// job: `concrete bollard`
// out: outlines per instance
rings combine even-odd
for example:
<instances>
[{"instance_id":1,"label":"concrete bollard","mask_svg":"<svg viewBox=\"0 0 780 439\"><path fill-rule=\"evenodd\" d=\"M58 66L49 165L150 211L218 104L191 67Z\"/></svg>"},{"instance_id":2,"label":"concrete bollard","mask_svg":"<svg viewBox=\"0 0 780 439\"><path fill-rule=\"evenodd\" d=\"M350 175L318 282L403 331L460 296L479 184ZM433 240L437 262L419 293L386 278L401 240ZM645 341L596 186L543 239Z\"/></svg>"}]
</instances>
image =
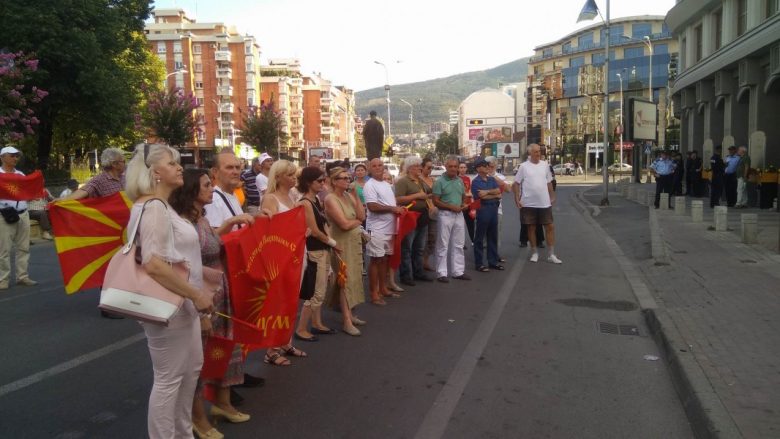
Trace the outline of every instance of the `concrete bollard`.
<instances>
[{"instance_id":1,"label":"concrete bollard","mask_svg":"<svg viewBox=\"0 0 780 439\"><path fill-rule=\"evenodd\" d=\"M685 215L686 211L686 197L682 196L675 196L674 199L674 210L676 215Z\"/></svg>"},{"instance_id":2,"label":"concrete bollard","mask_svg":"<svg viewBox=\"0 0 780 439\"><path fill-rule=\"evenodd\" d=\"M646 205L649 206L654 206L655 200L655 191L651 190L647 190L646 193L647 200ZM667 208L668 206L668 200L667 202Z\"/></svg>"},{"instance_id":3,"label":"concrete bollard","mask_svg":"<svg viewBox=\"0 0 780 439\"><path fill-rule=\"evenodd\" d=\"M644 205L646 205L646 191L641 189L637 189L636 194L636 200L639 204Z\"/></svg>"},{"instance_id":4,"label":"concrete bollard","mask_svg":"<svg viewBox=\"0 0 780 439\"><path fill-rule=\"evenodd\" d=\"M757 243L758 227L758 214L752 213L746 213L741 215L741 239L743 243L748 244L753 244Z\"/></svg>"},{"instance_id":5,"label":"concrete bollard","mask_svg":"<svg viewBox=\"0 0 780 439\"><path fill-rule=\"evenodd\" d=\"M703 221L703 200L692 200L691 205L691 211L692 221L696 223Z\"/></svg>"},{"instance_id":6,"label":"concrete bollard","mask_svg":"<svg viewBox=\"0 0 780 439\"><path fill-rule=\"evenodd\" d=\"M638 200L637 199L637 189L638 189L636 185L629 185L628 188L628 199L634 201Z\"/></svg>"},{"instance_id":7,"label":"concrete bollard","mask_svg":"<svg viewBox=\"0 0 780 439\"><path fill-rule=\"evenodd\" d=\"M620 187L620 189L621 195L625 198L627 198L630 185L626 184L625 184Z\"/></svg>"},{"instance_id":8,"label":"concrete bollard","mask_svg":"<svg viewBox=\"0 0 780 439\"><path fill-rule=\"evenodd\" d=\"M728 207L724 206L714 206L714 225L716 231L728 231Z\"/></svg>"},{"instance_id":9,"label":"concrete bollard","mask_svg":"<svg viewBox=\"0 0 780 439\"><path fill-rule=\"evenodd\" d=\"M671 196L667 193L661 193L660 196L660 209L663 210L668 210L669 208L669 196Z\"/></svg>"}]
</instances>

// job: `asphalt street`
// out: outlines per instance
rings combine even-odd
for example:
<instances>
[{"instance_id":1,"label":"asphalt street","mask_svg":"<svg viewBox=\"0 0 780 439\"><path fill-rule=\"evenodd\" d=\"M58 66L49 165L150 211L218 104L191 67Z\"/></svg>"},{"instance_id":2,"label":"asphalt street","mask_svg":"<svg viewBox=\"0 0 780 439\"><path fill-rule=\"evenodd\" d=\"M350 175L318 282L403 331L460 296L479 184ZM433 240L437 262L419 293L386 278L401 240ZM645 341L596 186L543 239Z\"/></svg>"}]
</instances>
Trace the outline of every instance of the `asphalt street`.
<instances>
[{"instance_id":1,"label":"asphalt street","mask_svg":"<svg viewBox=\"0 0 780 439\"><path fill-rule=\"evenodd\" d=\"M471 282L419 283L384 307L362 304L357 314L368 323L361 337L321 336L317 343L295 343L310 354L287 368L264 365L260 352L249 355L247 371L267 378L264 388L238 390L247 399L240 408L253 416L246 424L219 424L218 429L232 438L684 438L693 437L663 361L651 359L661 354L648 333L629 284L598 231L588 224L569 201L577 186L559 186L559 201L554 210L558 239L555 251L565 264L529 263L527 250L518 247L519 217L509 194L505 198L501 253L507 260L505 272L473 272L471 245L466 253ZM66 296L52 243L38 242L32 249L30 275L41 282L36 288L12 288L0 295L0 340L5 352L0 370L0 438L137 438L146 437L146 404L152 380L151 364L141 328L136 322L100 319L97 309L97 290ZM339 315L327 311L326 323L338 328ZM644 252L648 249L641 242L631 251Z\"/></svg>"}]
</instances>

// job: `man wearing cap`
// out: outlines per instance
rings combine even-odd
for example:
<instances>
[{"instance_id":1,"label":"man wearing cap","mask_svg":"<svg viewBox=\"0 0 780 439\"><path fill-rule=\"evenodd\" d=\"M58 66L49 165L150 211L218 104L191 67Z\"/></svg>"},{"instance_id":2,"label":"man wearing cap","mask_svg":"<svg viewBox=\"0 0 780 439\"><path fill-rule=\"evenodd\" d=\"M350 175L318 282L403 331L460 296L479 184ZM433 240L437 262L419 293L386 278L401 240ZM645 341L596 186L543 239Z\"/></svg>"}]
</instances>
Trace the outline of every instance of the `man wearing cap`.
<instances>
[{"instance_id":1,"label":"man wearing cap","mask_svg":"<svg viewBox=\"0 0 780 439\"><path fill-rule=\"evenodd\" d=\"M676 168L676 164L670 159L669 151L663 150L660 157L653 162L650 167L656 178L656 191L654 205L657 210L660 205L660 195L663 191L669 194L669 208L671 208L671 198L674 182L674 172Z\"/></svg>"},{"instance_id":2,"label":"man wearing cap","mask_svg":"<svg viewBox=\"0 0 780 439\"><path fill-rule=\"evenodd\" d=\"M363 133L368 160L371 160L375 158L380 158L382 155L382 148L384 141L384 129L382 123L376 118L377 114L373 109L370 113L370 119L364 123Z\"/></svg>"},{"instance_id":3,"label":"man wearing cap","mask_svg":"<svg viewBox=\"0 0 780 439\"><path fill-rule=\"evenodd\" d=\"M480 157L475 163L478 174L472 182L471 190L474 199L480 199L480 207L477 211L474 245L474 253L476 269L481 272L488 272L490 267L497 270L504 270L503 266L499 264L498 245L498 209L502 190L497 180L489 175L490 168L486 160ZM487 266L484 262L484 242L487 238Z\"/></svg>"},{"instance_id":4,"label":"man wearing cap","mask_svg":"<svg viewBox=\"0 0 780 439\"><path fill-rule=\"evenodd\" d=\"M38 283L28 277L28 273L30 234L30 219L26 201L0 199L0 208L14 208L18 214L19 220L12 224L8 224L4 218L0 218L0 290L8 290L11 269L10 262L11 250L15 246L15 264L17 285L32 286ZM15 168L21 155L19 150L11 146L7 146L0 149L0 173L9 173L23 175L25 174Z\"/></svg>"},{"instance_id":5,"label":"man wearing cap","mask_svg":"<svg viewBox=\"0 0 780 439\"><path fill-rule=\"evenodd\" d=\"M262 153L258 159L260 166L259 172L257 174L255 179L255 183L256 189L259 195L259 204L258 206L262 205L262 199L267 189L268 185L268 176L271 167L273 163L273 159L270 155L266 153Z\"/></svg>"},{"instance_id":6,"label":"man wearing cap","mask_svg":"<svg viewBox=\"0 0 780 439\"><path fill-rule=\"evenodd\" d=\"M726 167L724 173L724 188L728 207L734 207L737 199L737 168L739 164L739 157L736 153L737 149L735 146L728 146L728 154L725 158Z\"/></svg>"}]
</instances>

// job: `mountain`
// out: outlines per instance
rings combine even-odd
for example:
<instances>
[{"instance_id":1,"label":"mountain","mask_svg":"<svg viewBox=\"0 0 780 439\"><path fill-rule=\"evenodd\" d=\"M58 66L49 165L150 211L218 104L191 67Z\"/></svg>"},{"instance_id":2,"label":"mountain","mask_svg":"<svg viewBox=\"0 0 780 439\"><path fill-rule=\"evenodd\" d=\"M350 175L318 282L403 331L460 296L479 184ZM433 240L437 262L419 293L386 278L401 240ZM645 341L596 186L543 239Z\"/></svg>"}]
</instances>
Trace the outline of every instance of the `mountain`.
<instances>
[{"instance_id":1,"label":"mountain","mask_svg":"<svg viewBox=\"0 0 780 439\"><path fill-rule=\"evenodd\" d=\"M391 86L391 101L392 131L406 133L409 128L409 107L399 100L404 99L414 105L414 121L416 128L418 123L444 122L448 120L448 111L457 109L461 102L472 93L486 87L498 87L499 83L508 83L525 81L527 77L527 63L529 58L523 58L487 70L471 72L420 82L396 85ZM383 87L380 87L356 92L356 113L367 120L369 111L375 110L380 118L386 119L386 93Z\"/></svg>"}]
</instances>

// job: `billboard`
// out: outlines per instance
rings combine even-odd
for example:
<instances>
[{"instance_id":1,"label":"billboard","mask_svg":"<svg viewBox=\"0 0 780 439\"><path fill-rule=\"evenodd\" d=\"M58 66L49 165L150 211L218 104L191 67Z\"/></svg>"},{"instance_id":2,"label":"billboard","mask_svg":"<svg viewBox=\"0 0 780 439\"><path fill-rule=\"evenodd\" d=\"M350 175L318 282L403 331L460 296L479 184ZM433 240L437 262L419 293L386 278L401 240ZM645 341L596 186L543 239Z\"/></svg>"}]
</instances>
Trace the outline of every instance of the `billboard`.
<instances>
[{"instance_id":1,"label":"billboard","mask_svg":"<svg viewBox=\"0 0 780 439\"><path fill-rule=\"evenodd\" d=\"M630 130L628 139L635 140L656 140L657 132L657 106L652 102L633 98L629 100L629 119L628 123Z\"/></svg>"},{"instance_id":2,"label":"billboard","mask_svg":"<svg viewBox=\"0 0 780 439\"><path fill-rule=\"evenodd\" d=\"M484 142L512 142L512 133L513 131L511 126L504 126L502 127L498 127L484 128Z\"/></svg>"},{"instance_id":3,"label":"billboard","mask_svg":"<svg viewBox=\"0 0 780 439\"><path fill-rule=\"evenodd\" d=\"M333 157L333 150L330 148L310 148L309 151L309 157L314 156L318 156L322 158L323 159L332 159Z\"/></svg>"},{"instance_id":4,"label":"billboard","mask_svg":"<svg viewBox=\"0 0 780 439\"><path fill-rule=\"evenodd\" d=\"M496 157L501 158L501 157L514 158L520 158L520 143L496 143Z\"/></svg>"}]
</instances>

